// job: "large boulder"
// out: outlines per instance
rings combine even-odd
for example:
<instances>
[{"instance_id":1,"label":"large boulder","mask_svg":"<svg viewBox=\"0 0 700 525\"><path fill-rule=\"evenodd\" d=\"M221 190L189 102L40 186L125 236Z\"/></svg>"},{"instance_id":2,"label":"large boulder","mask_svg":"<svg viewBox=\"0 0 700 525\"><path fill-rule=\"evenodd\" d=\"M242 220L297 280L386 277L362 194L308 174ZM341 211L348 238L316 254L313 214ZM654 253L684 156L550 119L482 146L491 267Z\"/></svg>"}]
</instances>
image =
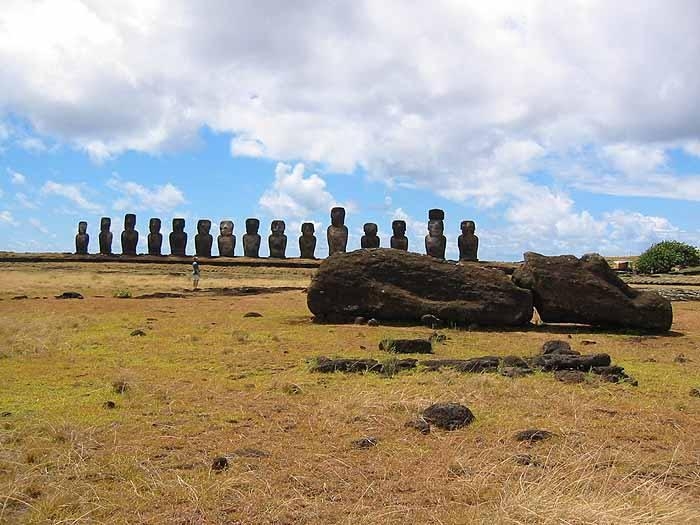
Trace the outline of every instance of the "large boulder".
<instances>
[{"instance_id":1,"label":"large boulder","mask_svg":"<svg viewBox=\"0 0 700 525\"><path fill-rule=\"evenodd\" d=\"M430 314L445 322L463 326L471 325L512 326L524 325L530 321L533 313L531 292L515 286L504 272L483 267L476 263L457 264L422 255L391 249L373 249L333 255L322 262L308 289L307 303L317 320L323 322L350 322L358 316L389 321L420 322L423 316Z\"/></svg>"},{"instance_id":2,"label":"large boulder","mask_svg":"<svg viewBox=\"0 0 700 525\"><path fill-rule=\"evenodd\" d=\"M536 309L543 321L555 323L577 323L608 327L628 328L659 332L669 331L673 317L671 303L656 293L636 290L624 283L610 267L605 259L597 254L588 254L580 258L570 255L548 257L528 251L524 256L524 264L513 273L513 280L518 286L532 290Z\"/></svg>"}]
</instances>

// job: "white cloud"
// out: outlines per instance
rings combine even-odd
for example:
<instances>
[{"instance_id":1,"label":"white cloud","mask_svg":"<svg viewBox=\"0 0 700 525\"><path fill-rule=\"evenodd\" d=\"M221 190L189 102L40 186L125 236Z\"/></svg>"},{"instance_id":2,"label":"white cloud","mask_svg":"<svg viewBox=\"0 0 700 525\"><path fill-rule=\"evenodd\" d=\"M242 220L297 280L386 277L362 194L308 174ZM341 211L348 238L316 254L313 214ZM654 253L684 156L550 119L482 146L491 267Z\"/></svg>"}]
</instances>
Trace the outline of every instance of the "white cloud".
<instances>
[{"instance_id":1,"label":"white cloud","mask_svg":"<svg viewBox=\"0 0 700 525\"><path fill-rule=\"evenodd\" d=\"M42 233L45 234L49 234L49 230L43 224L39 219L35 218L30 218L28 222L32 226L37 230Z\"/></svg>"},{"instance_id":2,"label":"white cloud","mask_svg":"<svg viewBox=\"0 0 700 525\"><path fill-rule=\"evenodd\" d=\"M9 168L6 169L12 183L16 185L22 185L26 183L26 176L21 173Z\"/></svg>"},{"instance_id":3,"label":"white cloud","mask_svg":"<svg viewBox=\"0 0 700 525\"><path fill-rule=\"evenodd\" d=\"M272 186L266 190L260 198L259 204L272 215L276 217L292 217L296 218L307 217L320 212L326 213L336 203L333 197L326 189L326 183L317 173L305 177L305 164L298 163L292 168L290 164L278 163L275 169L275 179Z\"/></svg>"},{"instance_id":4,"label":"white cloud","mask_svg":"<svg viewBox=\"0 0 700 525\"><path fill-rule=\"evenodd\" d=\"M135 210L153 210L157 212L171 212L177 207L187 202L183 192L177 187L170 183L148 187L135 182L122 180L118 175L115 175L107 182L107 186L121 195L114 203L114 209L124 211Z\"/></svg>"},{"instance_id":5,"label":"white cloud","mask_svg":"<svg viewBox=\"0 0 700 525\"><path fill-rule=\"evenodd\" d=\"M49 180L41 187L41 193L44 195L55 195L64 197L83 210L95 212L99 212L102 208L98 205L88 200L84 195L84 191L81 186L74 184L65 184Z\"/></svg>"},{"instance_id":6,"label":"white cloud","mask_svg":"<svg viewBox=\"0 0 700 525\"><path fill-rule=\"evenodd\" d=\"M25 208L30 209L37 209L38 205L35 201L31 199L24 193L20 192L15 194L15 199L19 204Z\"/></svg>"},{"instance_id":7,"label":"white cloud","mask_svg":"<svg viewBox=\"0 0 700 525\"><path fill-rule=\"evenodd\" d=\"M49 149L47 146L40 138L31 136L27 136L17 141L18 145L23 149L30 152L35 153L42 153L48 151Z\"/></svg>"},{"instance_id":8,"label":"white cloud","mask_svg":"<svg viewBox=\"0 0 700 525\"><path fill-rule=\"evenodd\" d=\"M5 223L13 226L19 224L15 220L11 212L7 210L0 210L0 223Z\"/></svg>"},{"instance_id":9,"label":"white cloud","mask_svg":"<svg viewBox=\"0 0 700 525\"><path fill-rule=\"evenodd\" d=\"M244 137L236 137L231 140L231 152L232 156L236 156L251 157L255 158L264 156L265 150L264 146L260 141Z\"/></svg>"},{"instance_id":10,"label":"white cloud","mask_svg":"<svg viewBox=\"0 0 700 525\"><path fill-rule=\"evenodd\" d=\"M663 149L659 146L639 145L624 143L607 145L601 149L604 157L609 160L613 167L624 173L633 175L650 173L662 167L665 163L667 159Z\"/></svg>"}]
</instances>

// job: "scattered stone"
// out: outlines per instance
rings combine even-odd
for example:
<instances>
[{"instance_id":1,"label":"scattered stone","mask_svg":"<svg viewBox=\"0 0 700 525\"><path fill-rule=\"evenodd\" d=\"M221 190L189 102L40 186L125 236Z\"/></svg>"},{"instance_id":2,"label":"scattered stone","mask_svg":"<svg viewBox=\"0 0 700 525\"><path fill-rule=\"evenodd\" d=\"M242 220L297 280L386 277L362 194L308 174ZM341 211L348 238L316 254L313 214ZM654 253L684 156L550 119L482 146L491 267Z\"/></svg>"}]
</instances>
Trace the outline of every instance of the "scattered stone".
<instances>
[{"instance_id":1,"label":"scattered stone","mask_svg":"<svg viewBox=\"0 0 700 525\"><path fill-rule=\"evenodd\" d=\"M470 409L463 405L456 403L436 403L425 409L422 413L423 419L428 423L445 430L455 430L470 424L475 418Z\"/></svg>"},{"instance_id":2,"label":"scattered stone","mask_svg":"<svg viewBox=\"0 0 700 525\"><path fill-rule=\"evenodd\" d=\"M473 373L490 372L496 372L500 364L500 358L492 356L485 356L468 359L457 359L429 360L421 361L419 364L430 371L436 371L442 368L450 368L460 372L469 372Z\"/></svg>"},{"instance_id":3,"label":"scattered stone","mask_svg":"<svg viewBox=\"0 0 700 525\"><path fill-rule=\"evenodd\" d=\"M352 441L352 447L358 449L366 449L374 447L379 443L379 439L375 437L364 437L359 439Z\"/></svg>"},{"instance_id":4,"label":"scattered stone","mask_svg":"<svg viewBox=\"0 0 700 525\"><path fill-rule=\"evenodd\" d=\"M367 320L363 317L359 316L354 319L354 324L357 325L363 325L367 323Z\"/></svg>"},{"instance_id":5,"label":"scattered stone","mask_svg":"<svg viewBox=\"0 0 700 525\"><path fill-rule=\"evenodd\" d=\"M418 419L411 420L405 423L404 427L418 430L422 434L430 434L430 424L422 418L416 418Z\"/></svg>"},{"instance_id":6,"label":"scattered stone","mask_svg":"<svg viewBox=\"0 0 700 525\"><path fill-rule=\"evenodd\" d=\"M107 400L103 405L104 408L109 409L115 409L116 407L116 403L113 401L111 400Z\"/></svg>"},{"instance_id":7,"label":"scattered stone","mask_svg":"<svg viewBox=\"0 0 700 525\"><path fill-rule=\"evenodd\" d=\"M379 350L395 353L405 354L414 353L432 353L432 344L429 340L421 339L384 339L379 344Z\"/></svg>"},{"instance_id":8,"label":"scattered stone","mask_svg":"<svg viewBox=\"0 0 700 525\"><path fill-rule=\"evenodd\" d=\"M673 317L671 303L656 293L631 288L610 268L606 260L598 254L588 254L579 259L571 255L549 257L528 251L524 256L525 261L513 274L513 284L532 291L535 307L542 321L549 323L577 323L599 326L639 329L664 333L671 328Z\"/></svg>"},{"instance_id":9,"label":"scattered stone","mask_svg":"<svg viewBox=\"0 0 700 525\"><path fill-rule=\"evenodd\" d=\"M528 429L517 432L514 436L515 441L527 441L531 443L541 441L548 439L554 435L553 433L546 430L536 429Z\"/></svg>"},{"instance_id":10,"label":"scattered stone","mask_svg":"<svg viewBox=\"0 0 700 525\"><path fill-rule=\"evenodd\" d=\"M266 451L254 448L245 447L243 448L237 449L233 451L232 455L239 456L239 457L256 458L269 457L270 453Z\"/></svg>"},{"instance_id":11,"label":"scattered stone","mask_svg":"<svg viewBox=\"0 0 700 525\"><path fill-rule=\"evenodd\" d=\"M325 357L318 357L315 364L311 370L315 372L329 373L338 371L343 372L356 372L381 371L382 366L377 360L371 359L360 359L346 358L332 359Z\"/></svg>"},{"instance_id":12,"label":"scattered stone","mask_svg":"<svg viewBox=\"0 0 700 525\"><path fill-rule=\"evenodd\" d=\"M130 336L140 336L138 337L145 336L146 334L146 332L144 330L140 329L134 329L130 334Z\"/></svg>"},{"instance_id":13,"label":"scattered stone","mask_svg":"<svg viewBox=\"0 0 700 525\"><path fill-rule=\"evenodd\" d=\"M603 367L611 365L611 359L608 354L600 353L602 354L582 355L571 355L549 354L537 356L531 359L531 366L540 368L544 371L569 370L575 370L588 371L594 367Z\"/></svg>"},{"instance_id":14,"label":"scattered stone","mask_svg":"<svg viewBox=\"0 0 700 525\"><path fill-rule=\"evenodd\" d=\"M576 370L558 370L560 371L555 371L554 375L555 379L564 383L571 384L576 384L585 382L586 376L585 372L580 371Z\"/></svg>"},{"instance_id":15,"label":"scattered stone","mask_svg":"<svg viewBox=\"0 0 700 525\"><path fill-rule=\"evenodd\" d=\"M263 317L262 314L261 314L257 312L248 312L242 316L245 318L258 318Z\"/></svg>"},{"instance_id":16,"label":"scattered stone","mask_svg":"<svg viewBox=\"0 0 700 525\"><path fill-rule=\"evenodd\" d=\"M61 294L54 297L57 299L82 299L84 298L80 293L72 291L66 291L68 292L64 292Z\"/></svg>"},{"instance_id":17,"label":"scattered stone","mask_svg":"<svg viewBox=\"0 0 700 525\"><path fill-rule=\"evenodd\" d=\"M500 375L511 378L519 378L533 373L534 372L531 368L511 367L503 367L500 372Z\"/></svg>"},{"instance_id":18,"label":"scattered stone","mask_svg":"<svg viewBox=\"0 0 700 525\"><path fill-rule=\"evenodd\" d=\"M680 364L692 361L682 353L680 354L679 354L674 358L674 362Z\"/></svg>"},{"instance_id":19,"label":"scattered stone","mask_svg":"<svg viewBox=\"0 0 700 525\"><path fill-rule=\"evenodd\" d=\"M597 344L597 342L593 340L583 340L579 343L584 346L588 345L592 345Z\"/></svg>"},{"instance_id":20,"label":"scattered stone","mask_svg":"<svg viewBox=\"0 0 700 525\"><path fill-rule=\"evenodd\" d=\"M126 393L130 388L130 385L124 380L118 380L120 381L115 381L112 386L115 393L122 394Z\"/></svg>"},{"instance_id":21,"label":"scattered stone","mask_svg":"<svg viewBox=\"0 0 700 525\"><path fill-rule=\"evenodd\" d=\"M551 340L544 343L542 347L542 354L575 355L580 355L580 353L572 349L570 345L567 341L559 340Z\"/></svg>"},{"instance_id":22,"label":"scattered stone","mask_svg":"<svg viewBox=\"0 0 700 525\"><path fill-rule=\"evenodd\" d=\"M26 295L17 295L12 297L12 300L21 300L28 299L28 296Z\"/></svg>"},{"instance_id":23,"label":"scattered stone","mask_svg":"<svg viewBox=\"0 0 700 525\"><path fill-rule=\"evenodd\" d=\"M380 325L379 321L375 318L368 319L367 326L374 327L378 326Z\"/></svg>"},{"instance_id":24,"label":"scattered stone","mask_svg":"<svg viewBox=\"0 0 700 525\"><path fill-rule=\"evenodd\" d=\"M223 456L215 457L212 463L211 469L215 471L220 471L225 470L229 467L229 463L227 458Z\"/></svg>"},{"instance_id":25,"label":"scattered stone","mask_svg":"<svg viewBox=\"0 0 700 525\"><path fill-rule=\"evenodd\" d=\"M518 464L524 466L541 466L541 462L532 456L528 454L519 454L514 456L513 455L513 460Z\"/></svg>"},{"instance_id":26,"label":"scattered stone","mask_svg":"<svg viewBox=\"0 0 700 525\"><path fill-rule=\"evenodd\" d=\"M518 356L510 355L502 358L502 362L503 366L508 367L513 367L518 368L529 369L529 365L526 360Z\"/></svg>"},{"instance_id":27,"label":"scattered stone","mask_svg":"<svg viewBox=\"0 0 700 525\"><path fill-rule=\"evenodd\" d=\"M531 293L514 285L503 272L478 265L460 265L405 251L379 248L374 250L359 250L327 258L320 265L308 289L307 305L319 322L351 322L358 315L383 321L399 321L420 322L423 316L430 314L447 323L465 326L475 323L486 326L521 326L529 322L533 314Z\"/></svg>"},{"instance_id":28,"label":"scattered stone","mask_svg":"<svg viewBox=\"0 0 700 525\"><path fill-rule=\"evenodd\" d=\"M4 411L0 413L0 417L10 417L12 414L12 412L8 411Z\"/></svg>"},{"instance_id":29,"label":"scattered stone","mask_svg":"<svg viewBox=\"0 0 700 525\"><path fill-rule=\"evenodd\" d=\"M693 397L700 397L700 388L692 388L689 393L690 396Z\"/></svg>"},{"instance_id":30,"label":"scattered stone","mask_svg":"<svg viewBox=\"0 0 700 525\"><path fill-rule=\"evenodd\" d=\"M185 294L181 293L169 292L153 292L155 293L144 294L133 297L136 299L154 299L175 298L184 298Z\"/></svg>"},{"instance_id":31,"label":"scattered stone","mask_svg":"<svg viewBox=\"0 0 700 525\"><path fill-rule=\"evenodd\" d=\"M429 340L433 343L441 343L445 341L446 341L447 337L445 334L435 332L430 336Z\"/></svg>"},{"instance_id":32,"label":"scattered stone","mask_svg":"<svg viewBox=\"0 0 700 525\"><path fill-rule=\"evenodd\" d=\"M424 314L420 319L421 324L427 327L434 329L440 328L444 326L444 324L441 319L440 319L434 315L430 314Z\"/></svg>"}]
</instances>

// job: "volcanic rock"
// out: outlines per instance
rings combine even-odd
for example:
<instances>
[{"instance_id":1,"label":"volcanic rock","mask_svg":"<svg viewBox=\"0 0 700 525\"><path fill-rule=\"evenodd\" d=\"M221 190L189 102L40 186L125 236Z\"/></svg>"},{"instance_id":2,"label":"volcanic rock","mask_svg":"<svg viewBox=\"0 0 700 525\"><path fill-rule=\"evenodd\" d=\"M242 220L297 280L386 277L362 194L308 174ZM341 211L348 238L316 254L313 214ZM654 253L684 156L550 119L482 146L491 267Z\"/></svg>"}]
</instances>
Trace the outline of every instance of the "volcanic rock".
<instances>
[{"instance_id":1,"label":"volcanic rock","mask_svg":"<svg viewBox=\"0 0 700 525\"><path fill-rule=\"evenodd\" d=\"M431 341L423 339L384 339L379 344L379 349L383 351L405 354L410 353L432 353L432 346Z\"/></svg>"},{"instance_id":2,"label":"volcanic rock","mask_svg":"<svg viewBox=\"0 0 700 525\"><path fill-rule=\"evenodd\" d=\"M422 418L428 423L445 430L455 430L471 423L475 418L472 412L466 406L456 403L438 403L430 406L423 411Z\"/></svg>"}]
</instances>

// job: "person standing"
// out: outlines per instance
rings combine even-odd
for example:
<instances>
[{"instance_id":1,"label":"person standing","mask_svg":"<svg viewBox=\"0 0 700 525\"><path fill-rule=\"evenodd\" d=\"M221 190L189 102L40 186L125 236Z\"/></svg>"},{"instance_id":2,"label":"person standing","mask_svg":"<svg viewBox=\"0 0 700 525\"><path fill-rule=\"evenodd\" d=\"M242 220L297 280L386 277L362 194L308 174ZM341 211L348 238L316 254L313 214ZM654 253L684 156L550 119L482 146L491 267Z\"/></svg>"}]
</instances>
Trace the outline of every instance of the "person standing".
<instances>
[{"instance_id":1,"label":"person standing","mask_svg":"<svg viewBox=\"0 0 700 525\"><path fill-rule=\"evenodd\" d=\"M200 277L200 271L198 259L197 257L194 257L192 264L192 272L193 290L197 290L198 288Z\"/></svg>"}]
</instances>

